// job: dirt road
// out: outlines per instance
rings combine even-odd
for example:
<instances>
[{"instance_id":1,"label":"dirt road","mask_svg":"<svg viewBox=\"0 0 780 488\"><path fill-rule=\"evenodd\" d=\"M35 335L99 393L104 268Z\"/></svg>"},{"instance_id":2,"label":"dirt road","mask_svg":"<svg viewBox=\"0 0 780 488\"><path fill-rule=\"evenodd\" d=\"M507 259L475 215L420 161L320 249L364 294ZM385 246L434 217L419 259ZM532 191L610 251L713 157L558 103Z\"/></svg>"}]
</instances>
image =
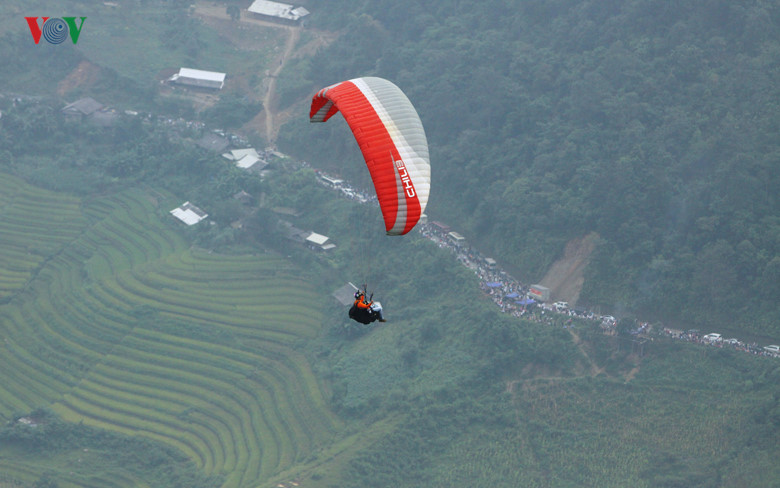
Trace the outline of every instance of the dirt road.
<instances>
[{"instance_id":1,"label":"dirt road","mask_svg":"<svg viewBox=\"0 0 780 488\"><path fill-rule=\"evenodd\" d=\"M247 129L261 132L269 145L273 145L279 132L279 125L277 121L277 102L276 91L277 77L292 55L299 40L302 27L298 25L288 25L256 18L245 9L242 9L238 23L243 25L274 29L286 36L284 48L272 61L261 86L265 89L262 99L263 110L251 121L247 125ZM195 5L194 14L206 18L225 20L230 20L225 7L204 2L200 2Z\"/></svg>"},{"instance_id":2,"label":"dirt road","mask_svg":"<svg viewBox=\"0 0 780 488\"><path fill-rule=\"evenodd\" d=\"M285 44L285 47L278 59L278 63L270 74L266 92L263 98L263 111L265 115L265 132L266 140L269 145L273 145L279 132L279 125L276 120L277 116L277 104L276 89L277 77L284 67L285 63L291 56L300 37L301 26L284 26L288 31L288 38Z\"/></svg>"},{"instance_id":3,"label":"dirt road","mask_svg":"<svg viewBox=\"0 0 780 488\"><path fill-rule=\"evenodd\" d=\"M281 111L278 106L277 78L289 60L295 57L313 55L318 49L331 43L339 34L306 27L307 42L300 44L303 28L299 25L289 25L256 18L244 8L237 23L244 27L271 28L279 33L279 40L285 35L284 46L269 63L260 87L263 110L242 128L244 132L254 132L262 134L269 146L273 146L278 136L280 127L295 111ZM222 22L231 22L231 25L237 25L230 18L224 5L216 6L209 2L200 1L195 5L194 14L211 23ZM268 47L260 41L255 45L245 38L241 41L241 48L261 50Z\"/></svg>"}]
</instances>

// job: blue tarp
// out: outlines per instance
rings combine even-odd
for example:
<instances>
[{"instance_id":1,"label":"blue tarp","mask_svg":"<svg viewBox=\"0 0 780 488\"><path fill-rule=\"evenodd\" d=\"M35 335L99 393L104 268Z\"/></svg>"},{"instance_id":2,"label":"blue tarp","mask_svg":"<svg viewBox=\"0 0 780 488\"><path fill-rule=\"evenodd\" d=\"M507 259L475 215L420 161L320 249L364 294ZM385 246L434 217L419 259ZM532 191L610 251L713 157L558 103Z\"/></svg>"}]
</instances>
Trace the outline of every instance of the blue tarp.
<instances>
[{"instance_id":1,"label":"blue tarp","mask_svg":"<svg viewBox=\"0 0 780 488\"><path fill-rule=\"evenodd\" d=\"M513 292L506 295L505 298L516 298L520 295L516 292Z\"/></svg>"},{"instance_id":2,"label":"blue tarp","mask_svg":"<svg viewBox=\"0 0 780 488\"><path fill-rule=\"evenodd\" d=\"M516 304L521 305L529 305L535 303L535 300L530 298L524 298L526 299L519 300L515 302Z\"/></svg>"},{"instance_id":3,"label":"blue tarp","mask_svg":"<svg viewBox=\"0 0 780 488\"><path fill-rule=\"evenodd\" d=\"M485 286L492 288L501 287L503 283L499 282L489 282L485 284L487 285Z\"/></svg>"}]
</instances>

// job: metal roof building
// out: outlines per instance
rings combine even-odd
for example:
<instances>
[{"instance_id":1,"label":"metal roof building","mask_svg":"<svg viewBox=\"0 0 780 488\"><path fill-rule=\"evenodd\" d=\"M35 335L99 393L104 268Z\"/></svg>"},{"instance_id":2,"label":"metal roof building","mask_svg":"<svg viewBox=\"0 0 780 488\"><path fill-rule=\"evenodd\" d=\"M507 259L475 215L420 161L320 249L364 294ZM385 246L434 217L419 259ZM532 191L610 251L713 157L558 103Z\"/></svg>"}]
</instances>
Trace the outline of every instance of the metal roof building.
<instances>
[{"instance_id":1,"label":"metal roof building","mask_svg":"<svg viewBox=\"0 0 780 488\"><path fill-rule=\"evenodd\" d=\"M80 116L87 116L92 114L97 111L101 110L104 106L100 103L90 97L86 97L66 105L61 112L67 116L71 115Z\"/></svg>"},{"instance_id":2,"label":"metal roof building","mask_svg":"<svg viewBox=\"0 0 780 488\"><path fill-rule=\"evenodd\" d=\"M325 250L333 249L337 246L331 242L328 237L314 232L311 232L305 239L308 244L318 249Z\"/></svg>"},{"instance_id":3,"label":"metal roof building","mask_svg":"<svg viewBox=\"0 0 780 488\"><path fill-rule=\"evenodd\" d=\"M248 155L252 156L259 159L259 155L254 148L246 148L242 149L233 149L228 152L223 154L223 158L224 157L229 160L238 161Z\"/></svg>"},{"instance_id":4,"label":"metal roof building","mask_svg":"<svg viewBox=\"0 0 780 488\"><path fill-rule=\"evenodd\" d=\"M66 119L76 121L89 121L94 124L103 127L107 127L112 125L119 119L119 114L113 109L107 107L90 97L85 97L67 105L60 110Z\"/></svg>"},{"instance_id":5,"label":"metal roof building","mask_svg":"<svg viewBox=\"0 0 780 488\"><path fill-rule=\"evenodd\" d=\"M193 225L208 217L208 215L199 208L187 201L179 207L169 212L187 225Z\"/></svg>"},{"instance_id":6,"label":"metal roof building","mask_svg":"<svg viewBox=\"0 0 780 488\"><path fill-rule=\"evenodd\" d=\"M454 231L450 231L447 235L453 243L457 244L461 244L465 243L465 237Z\"/></svg>"},{"instance_id":7,"label":"metal roof building","mask_svg":"<svg viewBox=\"0 0 780 488\"><path fill-rule=\"evenodd\" d=\"M169 82L180 84L199 87L217 89L222 89L224 85L225 73L207 71L181 67L178 74L175 74L169 78Z\"/></svg>"},{"instance_id":8,"label":"metal roof building","mask_svg":"<svg viewBox=\"0 0 780 488\"><path fill-rule=\"evenodd\" d=\"M330 177L321 173L319 175L322 180L326 183L334 187L337 187L341 185L344 181L345 180Z\"/></svg>"},{"instance_id":9,"label":"metal roof building","mask_svg":"<svg viewBox=\"0 0 780 488\"><path fill-rule=\"evenodd\" d=\"M297 22L311 12L303 7L295 7L291 5L283 3L266 0L255 0L247 9L249 12L261 17L269 17L275 20L281 20L291 22Z\"/></svg>"},{"instance_id":10,"label":"metal roof building","mask_svg":"<svg viewBox=\"0 0 780 488\"><path fill-rule=\"evenodd\" d=\"M236 166L243 169L259 172L266 168L269 163L260 157L254 148L247 148L243 149L235 149L223 154L225 158L235 162Z\"/></svg>"}]
</instances>

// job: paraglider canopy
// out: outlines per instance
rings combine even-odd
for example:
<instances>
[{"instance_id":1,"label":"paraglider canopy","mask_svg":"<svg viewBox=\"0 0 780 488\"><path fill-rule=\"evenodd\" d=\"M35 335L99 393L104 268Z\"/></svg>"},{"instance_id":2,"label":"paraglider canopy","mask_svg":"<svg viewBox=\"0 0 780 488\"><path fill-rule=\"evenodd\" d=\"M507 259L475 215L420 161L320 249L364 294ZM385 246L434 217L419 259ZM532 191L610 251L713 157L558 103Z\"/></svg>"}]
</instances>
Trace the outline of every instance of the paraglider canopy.
<instances>
[{"instance_id":1,"label":"paraglider canopy","mask_svg":"<svg viewBox=\"0 0 780 488\"><path fill-rule=\"evenodd\" d=\"M427 204L430 187L430 166L427 140L420 118L408 98L396 85L382 78L366 77L341 82L322 89L311 99L310 122L324 122L340 111L354 134L371 175L383 216L388 235L403 235L410 231L419 220Z\"/></svg>"}]
</instances>

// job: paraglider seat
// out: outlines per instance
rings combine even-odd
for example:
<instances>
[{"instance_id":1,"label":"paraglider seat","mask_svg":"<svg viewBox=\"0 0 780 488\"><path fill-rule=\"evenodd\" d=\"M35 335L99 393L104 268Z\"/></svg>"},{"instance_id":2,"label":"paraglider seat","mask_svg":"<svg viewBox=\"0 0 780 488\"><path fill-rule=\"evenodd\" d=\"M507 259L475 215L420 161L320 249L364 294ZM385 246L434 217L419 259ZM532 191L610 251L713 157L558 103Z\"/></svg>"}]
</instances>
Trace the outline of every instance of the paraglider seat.
<instances>
[{"instance_id":1,"label":"paraglider seat","mask_svg":"<svg viewBox=\"0 0 780 488\"><path fill-rule=\"evenodd\" d=\"M373 322L377 320L378 314L374 313L369 309L359 309L356 305L352 305L349 311L349 317L354 320L360 323L364 324L368 324Z\"/></svg>"}]
</instances>

